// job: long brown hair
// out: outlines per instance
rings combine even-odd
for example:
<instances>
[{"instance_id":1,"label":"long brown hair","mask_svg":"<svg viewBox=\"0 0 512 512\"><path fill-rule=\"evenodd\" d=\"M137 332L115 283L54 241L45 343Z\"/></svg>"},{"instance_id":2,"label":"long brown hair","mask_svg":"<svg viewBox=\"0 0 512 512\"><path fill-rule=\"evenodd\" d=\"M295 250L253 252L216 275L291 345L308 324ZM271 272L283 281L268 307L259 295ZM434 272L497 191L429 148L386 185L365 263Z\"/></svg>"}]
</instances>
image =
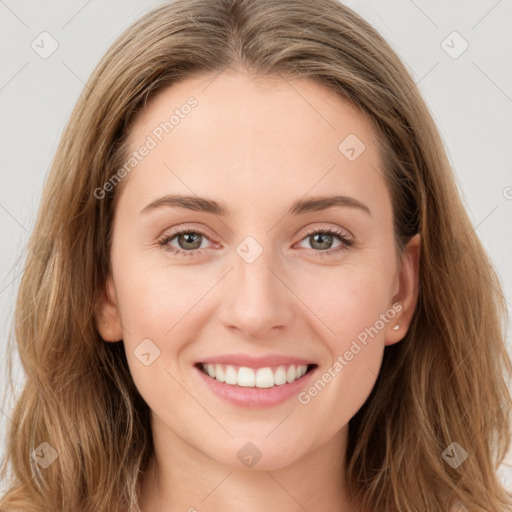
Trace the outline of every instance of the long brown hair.
<instances>
[{"instance_id":1,"label":"long brown hair","mask_svg":"<svg viewBox=\"0 0 512 512\"><path fill-rule=\"evenodd\" d=\"M460 503L470 512L503 512L512 504L495 473L510 443L510 395L507 386L512 369L505 347L506 308L499 279L463 207L439 133L408 71L378 32L349 8L333 0L180 0L157 7L125 31L105 54L85 86L62 137L45 185L36 223L30 239L14 316L11 355L15 344L27 379L13 409L2 475L10 478L7 492L0 501L1 511L120 512L137 510L138 483L152 450L148 407L138 393L130 375L122 343L104 343L96 328L96 305L108 272L113 212L120 187L115 187L100 200L95 194L127 160L126 140L134 114L160 90L193 75L218 73L227 67L247 71L253 76L290 75L318 81L358 107L373 123L381 144L382 168L392 198L396 244L399 249L417 232L422 239L419 298L410 329L402 342L386 348L379 379L367 401L350 422L346 469L348 490L363 509L382 512L445 512ZM460 467L451 467L442 455L456 441L469 455ZM58 458L43 471L32 454L36 449Z\"/></svg>"}]
</instances>

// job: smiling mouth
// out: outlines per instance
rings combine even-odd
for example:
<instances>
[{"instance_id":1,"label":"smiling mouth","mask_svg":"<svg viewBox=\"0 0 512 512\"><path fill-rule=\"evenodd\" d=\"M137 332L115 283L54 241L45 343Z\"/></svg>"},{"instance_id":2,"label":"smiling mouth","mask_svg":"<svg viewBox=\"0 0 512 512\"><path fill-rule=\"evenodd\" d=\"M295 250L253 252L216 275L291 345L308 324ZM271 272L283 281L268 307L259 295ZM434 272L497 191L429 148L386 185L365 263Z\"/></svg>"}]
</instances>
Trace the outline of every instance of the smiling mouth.
<instances>
[{"instance_id":1,"label":"smiling mouth","mask_svg":"<svg viewBox=\"0 0 512 512\"><path fill-rule=\"evenodd\" d=\"M319 365L313 364L304 365L297 364L273 366L269 367L254 368L224 364L214 364L198 363L194 366L211 378L225 384L233 386L252 388L271 388L292 383L314 370Z\"/></svg>"}]
</instances>

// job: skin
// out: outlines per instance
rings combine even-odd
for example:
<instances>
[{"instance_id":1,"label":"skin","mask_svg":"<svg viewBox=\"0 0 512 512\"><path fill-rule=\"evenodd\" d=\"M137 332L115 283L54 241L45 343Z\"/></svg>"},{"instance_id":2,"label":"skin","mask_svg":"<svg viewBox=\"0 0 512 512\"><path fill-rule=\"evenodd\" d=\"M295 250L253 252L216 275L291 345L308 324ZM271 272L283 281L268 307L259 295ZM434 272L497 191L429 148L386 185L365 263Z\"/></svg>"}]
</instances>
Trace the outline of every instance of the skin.
<instances>
[{"instance_id":1,"label":"skin","mask_svg":"<svg viewBox=\"0 0 512 512\"><path fill-rule=\"evenodd\" d=\"M352 105L321 85L306 79L256 78L231 70L217 75L195 77L169 87L152 99L134 120L130 137L133 150L140 147L156 127L193 95L199 103L126 177L115 213L111 268L99 309L98 328L105 342L123 341L134 382L151 410L155 454L141 488L140 507L144 512L197 511L357 511L347 505L343 467L349 421L366 400L376 381L385 346L399 342L407 333L417 300L420 236L413 237L399 258L394 248L391 199L380 170L380 161L371 123ZM403 309L307 404L300 404L296 396L279 405L263 408L238 407L225 402L206 387L192 366L206 357L237 352L256 356L274 353L306 358L319 364L318 376L325 372L365 328L371 326L398 301ZM175 207L163 207L141 215L141 210L153 200L170 193L206 197L225 205L231 213L227 217ZM336 194L351 196L369 207L371 215L360 209L344 206L298 215L285 215L294 200ZM173 255L157 244L160 237L178 226L202 231L200 255ZM335 237L321 245L306 228L339 228L355 242L345 250L333 253L344 243ZM355 161L349 161L337 148L348 134L355 134L367 147ZM248 264L235 250L247 236L252 236L264 250L254 262ZM160 356L146 367L133 353L143 339L149 339L160 349ZM252 468L245 467L236 454L247 442L253 443L263 456ZM198 246L175 236L167 245L189 252Z\"/></svg>"}]
</instances>

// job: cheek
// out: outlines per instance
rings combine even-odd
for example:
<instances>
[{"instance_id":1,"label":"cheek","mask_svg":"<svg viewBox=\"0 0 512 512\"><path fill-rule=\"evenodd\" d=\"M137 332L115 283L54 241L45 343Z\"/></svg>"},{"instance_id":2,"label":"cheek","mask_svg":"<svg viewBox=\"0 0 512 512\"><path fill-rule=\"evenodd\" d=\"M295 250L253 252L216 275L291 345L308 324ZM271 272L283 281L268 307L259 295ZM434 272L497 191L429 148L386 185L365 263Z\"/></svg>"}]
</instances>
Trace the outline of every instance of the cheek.
<instances>
[{"instance_id":1,"label":"cheek","mask_svg":"<svg viewBox=\"0 0 512 512\"><path fill-rule=\"evenodd\" d=\"M387 314L386 294L370 286L366 287L361 286L361 280L356 279L353 285L345 279L342 290L332 282L330 300L321 301L316 292L310 295L311 304L316 303L315 313L330 327L322 329L322 339L329 356L323 360L323 365L315 379L298 397L298 402L309 411L308 418L320 429L327 429L326 436L333 435L343 425L347 424L365 402L374 386L379 373L385 346L384 335L387 323L381 320L381 314ZM387 321L392 321L389 314Z\"/></svg>"},{"instance_id":2,"label":"cheek","mask_svg":"<svg viewBox=\"0 0 512 512\"><path fill-rule=\"evenodd\" d=\"M139 338L144 338L154 336L158 333L158 337L162 337L162 331L166 331L172 327L176 317L183 307L184 295L186 291L178 292L168 283L159 279L151 272L134 272L126 278L120 278L121 283L116 289L119 298L118 303L123 329L133 343Z\"/></svg>"},{"instance_id":3,"label":"cheek","mask_svg":"<svg viewBox=\"0 0 512 512\"><path fill-rule=\"evenodd\" d=\"M292 286L310 310L312 316L317 318L318 330L328 339L333 340L330 344L333 349L342 350L346 341L356 337L366 328L370 328L391 306L393 275L391 271L391 264L385 264L384 258L373 263L369 260L341 264L338 268L334 267L308 272L299 272L294 276Z\"/></svg>"},{"instance_id":4,"label":"cheek","mask_svg":"<svg viewBox=\"0 0 512 512\"><path fill-rule=\"evenodd\" d=\"M336 355L331 364L320 372L310 386L303 390L298 396L299 407L303 407L308 419L312 424L311 429L316 429L326 439L330 438L343 426L347 424L367 400L375 384L378 374L383 351L383 344L372 342L365 346L357 342L348 346L346 350Z\"/></svg>"},{"instance_id":5,"label":"cheek","mask_svg":"<svg viewBox=\"0 0 512 512\"><path fill-rule=\"evenodd\" d=\"M129 258L118 264L116 276L116 290L121 321L123 328L123 339L128 362L133 379L142 396L150 403L158 404L160 400L168 401L170 390L175 398L181 396L183 390L170 375L178 377L183 369L176 366L183 363L188 371L189 359L182 357L193 343L205 322L204 311L206 306L210 305L208 293L219 278L215 270L205 265L202 270L194 266L171 267L162 257L163 263L147 264L148 258ZM144 362L150 363L147 367Z\"/></svg>"},{"instance_id":6,"label":"cheek","mask_svg":"<svg viewBox=\"0 0 512 512\"><path fill-rule=\"evenodd\" d=\"M164 253L155 263L155 257L150 255L146 256L142 253L137 257L118 259L115 278L119 310L123 327L133 341L141 337L149 337L154 336L159 339L164 339L172 334L168 333L183 318L193 314L193 309L208 291L218 278L214 270L204 270L193 265L173 266L166 259Z\"/></svg>"},{"instance_id":7,"label":"cheek","mask_svg":"<svg viewBox=\"0 0 512 512\"><path fill-rule=\"evenodd\" d=\"M342 368L338 365L335 373L344 375L346 380L344 386L345 390L356 391L358 381L371 380L372 372L378 373L381 358L384 347L385 335L385 330L388 324L392 319L390 314L394 312L388 302L388 293L385 287L380 288L373 283L368 284L361 278L354 276L353 281L348 279L341 279L339 283L331 282L328 292L327 300L315 295L309 296L311 304L315 304L315 312L323 321L325 326L323 339L329 351L332 362L341 361Z\"/></svg>"},{"instance_id":8,"label":"cheek","mask_svg":"<svg viewBox=\"0 0 512 512\"><path fill-rule=\"evenodd\" d=\"M197 273L194 278L191 269L160 267L144 268L143 264L131 266L126 264L116 277L119 283L116 287L120 315L123 328L123 338L129 369L135 385L152 411L162 410L162 404L188 403L190 399L185 388L180 384L182 377L175 363L180 360L181 354L192 341L195 333L193 329L200 299L211 287L211 280L202 281Z\"/></svg>"},{"instance_id":9,"label":"cheek","mask_svg":"<svg viewBox=\"0 0 512 512\"><path fill-rule=\"evenodd\" d=\"M318 274L310 278L302 275L300 296L315 315L310 316L328 351L329 360L326 361L313 386L299 399L299 403L315 408L315 417L320 421L333 421L332 426L343 424L349 420L363 404L372 390L379 372L384 349L385 333L388 324L392 324L395 313L389 300L393 274L380 263L363 265L347 265L336 270L330 269L328 278ZM323 406L329 404L326 411Z\"/></svg>"}]
</instances>

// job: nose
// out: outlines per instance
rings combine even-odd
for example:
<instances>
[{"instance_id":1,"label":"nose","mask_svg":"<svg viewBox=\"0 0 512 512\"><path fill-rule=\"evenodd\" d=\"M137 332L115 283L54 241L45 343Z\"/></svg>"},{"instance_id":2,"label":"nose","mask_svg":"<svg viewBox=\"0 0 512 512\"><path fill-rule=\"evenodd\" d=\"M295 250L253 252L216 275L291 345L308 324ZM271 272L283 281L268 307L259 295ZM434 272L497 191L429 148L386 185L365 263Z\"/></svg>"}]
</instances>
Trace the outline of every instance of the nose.
<instances>
[{"instance_id":1,"label":"nose","mask_svg":"<svg viewBox=\"0 0 512 512\"><path fill-rule=\"evenodd\" d=\"M281 334L286 327L292 325L294 317L294 310L293 306L294 296L291 290L287 287L285 278L282 271L276 270L277 266L265 250L256 261L249 263L245 261L236 254L234 258L234 267L227 278L224 289L225 297L220 302L218 314L221 321L226 328L244 333L247 337L262 339Z\"/></svg>"}]
</instances>

